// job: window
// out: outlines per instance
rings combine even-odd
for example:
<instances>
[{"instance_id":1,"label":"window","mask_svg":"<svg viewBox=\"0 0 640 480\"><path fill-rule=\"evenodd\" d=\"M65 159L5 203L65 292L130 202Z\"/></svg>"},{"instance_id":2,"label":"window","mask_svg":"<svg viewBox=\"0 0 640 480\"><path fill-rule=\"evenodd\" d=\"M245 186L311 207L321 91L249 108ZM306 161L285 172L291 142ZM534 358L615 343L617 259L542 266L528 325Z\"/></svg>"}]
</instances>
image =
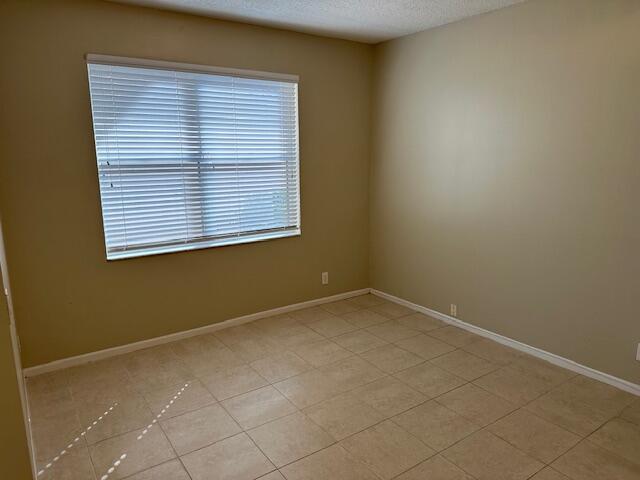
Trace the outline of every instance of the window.
<instances>
[{"instance_id":1,"label":"window","mask_svg":"<svg viewBox=\"0 0 640 480\"><path fill-rule=\"evenodd\" d=\"M89 55L87 60L107 259L114 259L264 240L300 234L299 166L298 149L297 76L237 71L162 62Z\"/></svg>"}]
</instances>

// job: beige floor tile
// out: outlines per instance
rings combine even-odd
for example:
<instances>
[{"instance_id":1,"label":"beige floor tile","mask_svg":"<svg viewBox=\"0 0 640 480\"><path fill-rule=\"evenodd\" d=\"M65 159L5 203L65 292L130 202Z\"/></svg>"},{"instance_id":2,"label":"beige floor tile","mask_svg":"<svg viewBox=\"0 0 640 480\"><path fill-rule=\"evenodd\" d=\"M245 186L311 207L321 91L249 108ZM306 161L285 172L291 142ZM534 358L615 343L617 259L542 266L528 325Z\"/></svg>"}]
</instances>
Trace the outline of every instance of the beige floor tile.
<instances>
[{"instance_id":1,"label":"beige floor tile","mask_svg":"<svg viewBox=\"0 0 640 480\"><path fill-rule=\"evenodd\" d=\"M54 389L46 391L37 392L29 395L29 405L32 416L41 417L46 417L63 410L75 409L77 403L74 398L70 389L66 386L58 389Z\"/></svg>"},{"instance_id":2,"label":"beige floor tile","mask_svg":"<svg viewBox=\"0 0 640 480\"><path fill-rule=\"evenodd\" d=\"M525 411L521 409L501 419L487 428L496 435L532 457L544 463L548 464L566 452L580 441L580 437Z\"/></svg>"},{"instance_id":3,"label":"beige floor tile","mask_svg":"<svg viewBox=\"0 0 640 480\"><path fill-rule=\"evenodd\" d=\"M421 357L426 360L432 359L453 351L457 348L436 339L422 334L420 335L414 336L395 342L396 345Z\"/></svg>"},{"instance_id":4,"label":"beige floor tile","mask_svg":"<svg viewBox=\"0 0 640 480\"><path fill-rule=\"evenodd\" d=\"M315 370L310 371L274 384L274 386L294 404L299 408L305 408L342 393L342 389L337 382L322 372Z\"/></svg>"},{"instance_id":5,"label":"beige floor tile","mask_svg":"<svg viewBox=\"0 0 640 480\"><path fill-rule=\"evenodd\" d=\"M297 408L290 402L277 390L273 386L268 386L229 399L222 402L224 407L244 429L250 429L284 416L288 415L297 411Z\"/></svg>"},{"instance_id":6,"label":"beige floor tile","mask_svg":"<svg viewBox=\"0 0 640 480\"><path fill-rule=\"evenodd\" d=\"M473 342L477 341L479 337L465 330L452 326L447 326L442 328L431 330L427 334L444 342L457 347L460 348Z\"/></svg>"},{"instance_id":7,"label":"beige floor tile","mask_svg":"<svg viewBox=\"0 0 640 480\"><path fill-rule=\"evenodd\" d=\"M142 396L137 395L120 402L109 412L111 405L102 403L84 404L78 408L78 414L82 425L84 429L91 426L91 430L88 430L85 437L88 444L93 444L98 442L133 430L142 428L153 420L154 416Z\"/></svg>"},{"instance_id":8,"label":"beige floor tile","mask_svg":"<svg viewBox=\"0 0 640 480\"><path fill-rule=\"evenodd\" d=\"M403 339L418 335L421 333L417 330L409 328L401 324L394 320L391 320L386 322L369 327L366 330L370 333L389 342L396 342Z\"/></svg>"},{"instance_id":9,"label":"beige floor tile","mask_svg":"<svg viewBox=\"0 0 640 480\"><path fill-rule=\"evenodd\" d=\"M497 369L499 366L462 350L456 350L429 361L434 365L469 381L471 381Z\"/></svg>"},{"instance_id":10,"label":"beige floor tile","mask_svg":"<svg viewBox=\"0 0 640 480\"><path fill-rule=\"evenodd\" d=\"M424 361L421 357L391 344L373 349L361 354L362 358L370 362L383 371L389 373L395 373L421 363Z\"/></svg>"},{"instance_id":11,"label":"beige floor tile","mask_svg":"<svg viewBox=\"0 0 640 480\"><path fill-rule=\"evenodd\" d=\"M640 465L633 463L626 459L618 456L588 441L583 441L552 464L553 468L574 480L636 480L640 479Z\"/></svg>"},{"instance_id":12,"label":"beige floor tile","mask_svg":"<svg viewBox=\"0 0 640 480\"><path fill-rule=\"evenodd\" d=\"M549 387L547 383L539 378L518 371L509 367L503 367L474 381L474 384L511 402L517 405L522 406L545 394L549 391Z\"/></svg>"},{"instance_id":13,"label":"beige floor tile","mask_svg":"<svg viewBox=\"0 0 640 480\"><path fill-rule=\"evenodd\" d=\"M361 431L385 419L385 417L368 405L349 394L343 394L306 409L303 411L309 418L332 436L336 440L340 440L348 436Z\"/></svg>"},{"instance_id":14,"label":"beige floor tile","mask_svg":"<svg viewBox=\"0 0 640 480\"><path fill-rule=\"evenodd\" d=\"M245 433L231 437L182 457L185 467L193 480L254 480L276 468L255 445Z\"/></svg>"},{"instance_id":15,"label":"beige floor tile","mask_svg":"<svg viewBox=\"0 0 640 480\"><path fill-rule=\"evenodd\" d=\"M99 403L112 405L118 402L121 402L141 394L139 389L135 387L132 381L124 379L117 384L107 383L94 383L87 385L80 389L74 387L71 391L75 405L79 407L83 405L90 404ZM175 385L171 385L173 388Z\"/></svg>"},{"instance_id":16,"label":"beige floor tile","mask_svg":"<svg viewBox=\"0 0 640 480\"><path fill-rule=\"evenodd\" d=\"M187 359L193 356L197 356L208 353L208 352L225 347L223 343L213 334L203 334L184 339L170 344L172 351L183 360Z\"/></svg>"},{"instance_id":17,"label":"beige floor tile","mask_svg":"<svg viewBox=\"0 0 640 480\"><path fill-rule=\"evenodd\" d=\"M95 480L94 471L88 451L86 447L82 446L70 450L54 462L52 458L42 463L38 462L37 465L38 480ZM7 478L7 480L15 480Z\"/></svg>"},{"instance_id":18,"label":"beige floor tile","mask_svg":"<svg viewBox=\"0 0 640 480\"><path fill-rule=\"evenodd\" d=\"M225 345L205 351L191 354L187 357L182 358L183 361L195 376L204 377L225 370L244 365L247 362Z\"/></svg>"},{"instance_id":19,"label":"beige floor tile","mask_svg":"<svg viewBox=\"0 0 640 480\"><path fill-rule=\"evenodd\" d=\"M397 319L398 322L406 327L425 332L440 328L447 326L446 323L433 317L428 316L417 312L415 312Z\"/></svg>"},{"instance_id":20,"label":"beige floor tile","mask_svg":"<svg viewBox=\"0 0 640 480\"><path fill-rule=\"evenodd\" d=\"M638 464L640 464L640 426L639 426L620 418L614 418L591 435L588 440L607 450Z\"/></svg>"},{"instance_id":21,"label":"beige floor tile","mask_svg":"<svg viewBox=\"0 0 640 480\"><path fill-rule=\"evenodd\" d=\"M437 455L427 460L399 476L396 480L473 480L470 476L440 455Z\"/></svg>"},{"instance_id":22,"label":"beige floor tile","mask_svg":"<svg viewBox=\"0 0 640 480\"><path fill-rule=\"evenodd\" d=\"M261 426L247 432L258 446L278 468L324 448L334 443L332 437L312 422L301 413L296 413Z\"/></svg>"},{"instance_id":23,"label":"beige floor tile","mask_svg":"<svg viewBox=\"0 0 640 480\"><path fill-rule=\"evenodd\" d=\"M364 295L358 296L348 299L348 302L356 306L363 308L367 308L382 304L388 302L382 298L372 294L366 294Z\"/></svg>"},{"instance_id":24,"label":"beige floor tile","mask_svg":"<svg viewBox=\"0 0 640 480\"><path fill-rule=\"evenodd\" d=\"M252 325L268 335L276 336L285 333L291 329L291 328L299 325L295 319L288 314L281 314L260 319L252 322Z\"/></svg>"},{"instance_id":25,"label":"beige floor tile","mask_svg":"<svg viewBox=\"0 0 640 480\"><path fill-rule=\"evenodd\" d=\"M390 302L381 304L368 308L373 311L389 318L397 318L415 313L415 311L409 308L402 305Z\"/></svg>"},{"instance_id":26,"label":"beige floor tile","mask_svg":"<svg viewBox=\"0 0 640 480\"><path fill-rule=\"evenodd\" d=\"M127 478L126 480L191 480L189 476L183 467L181 462L178 460L172 460L163 464L156 466Z\"/></svg>"},{"instance_id":27,"label":"beige floor tile","mask_svg":"<svg viewBox=\"0 0 640 480\"><path fill-rule=\"evenodd\" d=\"M528 355L523 355L509 365L510 367L529 376L534 377L543 382L550 388L555 387L569 380L577 374L567 370L556 366L550 363Z\"/></svg>"},{"instance_id":28,"label":"beige floor tile","mask_svg":"<svg viewBox=\"0 0 640 480\"><path fill-rule=\"evenodd\" d=\"M55 392L65 389L69 387L67 369L47 373L27 378L26 381L26 389L29 396L33 396Z\"/></svg>"},{"instance_id":29,"label":"beige floor tile","mask_svg":"<svg viewBox=\"0 0 640 480\"><path fill-rule=\"evenodd\" d=\"M246 362L251 362L269 356L277 354L281 352L281 347L279 344L272 340L266 334L258 337L238 342L229 347L232 351Z\"/></svg>"},{"instance_id":30,"label":"beige floor tile","mask_svg":"<svg viewBox=\"0 0 640 480\"><path fill-rule=\"evenodd\" d=\"M365 310L360 310L350 313L341 316L350 323L360 328L365 328L369 327L389 321L388 318L380 314L367 309L363 309Z\"/></svg>"},{"instance_id":31,"label":"beige floor tile","mask_svg":"<svg viewBox=\"0 0 640 480\"><path fill-rule=\"evenodd\" d=\"M437 402L465 417L475 423L481 426L485 426L512 412L516 407L512 404L471 384L467 384L457 389L447 393L437 398Z\"/></svg>"},{"instance_id":32,"label":"beige floor tile","mask_svg":"<svg viewBox=\"0 0 640 480\"><path fill-rule=\"evenodd\" d=\"M329 317L308 324L308 327L325 337L329 338L334 337L356 330L358 327L346 321L342 318L337 316Z\"/></svg>"},{"instance_id":33,"label":"beige floor tile","mask_svg":"<svg viewBox=\"0 0 640 480\"><path fill-rule=\"evenodd\" d=\"M148 391L164 387L177 386L184 384L195 379L195 375L191 372L187 366L181 363L170 365L159 365L156 369L137 376L132 376L132 382L134 386L139 392L143 394Z\"/></svg>"},{"instance_id":34,"label":"beige floor tile","mask_svg":"<svg viewBox=\"0 0 640 480\"><path fill-rule=\"evenodd\" d=\"M436 451L442 451L481 428L453 411L446 408L434 401L429 401L391 419L397 424L414 435Z\"/></svg>"},{"instance_id":35,"label":"beige floor tile","mask_svg":"<svg viewBox=\"0 0 640 480\"><path fill-rule=\"evenodd\" d=\"M434 454L432 450L410 434L389 420L388 420L346 439L340 443L353 457L362 462L383 479L390 479L411 468Z\"/></svg>"},{"instance_id":36,"label":"beige floor tile","mask_svg":"<svg viewBox=\"0 0 640 480\"><path fill-rule=\"evenodd\" d=\"M35 456L38 464L42 463L46 464L68 445L74 443L76 447L86 445L83 434L84 428L81 424L75 409L72 408L63 410L49 412L48 416L31 417L31 428L35 450ZM79 441L73 441L78 437Z\"/></svg>"},{"instance_id":37,"label":"beige floor tile","mask_svg":"<svg viewBox=\"0 0 640 480\"><path fill-rule=\"evenodd\" d=\"M302 345L324 340L324 337L313 330L303 325L297 323L282 331L272 337L273 341L282 348L290 349L294 349Z\"/></svg>"},{"instance_id":38,"label":"beige floor tile","mask_svg":"<svg viewBox=\"0 0 640 480\"><path fill-rule=\"evenodd\" d=\"M285 352L277 355L266 357L251 363L251 367L259 373L264 378L269 382L274 383L302 373L312 368L312 366L299 356L292 352Z\"/></svg>"},{"instance_id":39,"label":"beige floor tile","mask_svg":"<svg viewBox=\"0 0 640 480\"><path fill-rule=\"evenodd\" d=\"M626 420L631 422L639 426L640 426L640 399L639 399L629 406L623 410L620 416Z\"/></svg>"},{"instance_id":40,"label":"beige floor tile","mask_svg":"<svg viewBox=\"0 0 640 480\"><path fill-rule=\"evenodd\" d=\"M66 369L69 387L73 391L78 391L93 387L96 384L106 384L114 386L128 380L128 375L125 366L125 360L123 356L118 356L98 361L92 362Z\"/></svg>"},{"instance_id":41,"label":"beige floor tile","mask_svg":"<svg viewBox=\"0 0 640 480\"><path fill-rule=\"evenodd\" d=\"M569 478L553 469L551 467L547 467L542 470L534 475L530 480L570 480Z\"/></svg>"},{"instance_id":42,"label":"beige floor tile","mask_svg":"<svg viewBox=\"0 0 640 480\"><path fill-rule=\"evenodd\" d=\"M336 444L302 459L283 468L282 471L288 480L320 480L324 479L357 480L378 480L378 477L361 463L353 458L341 447Z\"/></svg>"},{"instance_id":43,"label":"beige floor tile","mask_svg":"<svg viewBox=\"0 0 640 480\"><path fill-rule=\"evenodd\" d=\"M253 369L249 365L244 365L220 371L212 375L206 376L201 379L204 384L214 396L219 401L257 389L268 385L268 382L263 378Z\"/></svg>"},{"instance_id":44,"label":"beige floor tile","mask_svg":"<svg viewBox=\"0 0 640 480\"><path fill-rule=\"evenodd\" d=\"M599 410L612 415L617 415L634 402L637 397L632 394L593 379L578 375L573 378L568 382L557 388L558 391L564 392L576 401L585 403Z\"/></svg>"},{"instance_id":45,"label":"beige floor tile","mask_svg":"<svg viewBox=\"0 0 640 480\"><path fill-rule=\"evenodd\" d=\"M464 350L497 364L504 366L508 365L516 361L523 356L523 354L514 349L510 348L488 339L481 338L462 347Z\"/></svg>"},{"instance_id":46,"label":"beige floor tile","mask_svg":"<svg viewBox=\"0 0 640 480\"><path fill-rule=\"evenodd\" d=\"M45 393L69 387L69 369L65 369L28 377L25 381L25 387L29 395L36 395L40 393Z\"/></svg>"},{"instance_id":47,"label":"beige floor tile","mask_svg":"<svg viewBox=\"0 0 640 480\"><path fill-rule=\"evenodd\" d=\"M552 390L552 391L535 400L524 407L527 410L561 427L582 437L589 435L610 419L612 415L603 412L586 403L579 401L568 392L561 390Z\"/></svg>"},{"instance_id":48,"label":"beige floor tile","mask_svg":"<svg viewBox=\"0 0 640 480\"><path fill-rule=\"evenodd\" d=\"M338 301L320 305L320 307L335 315L341 315L353 312L358 310L361 308L346 300L342 300Z\"/></svg>"},{"instance_id":49,"label":"beige floor tile","mask_svg":"<svg viewBox=\"0 0 640 480\"><path fill-rule=\"evenodd\" d=\"M257 480L286 480L284 476L278 471L277 470L275 471L270 473L266 475L259 477L259 479Z\"/></svg>"},{"instance_id":50,"label":"beige floor tile","mask_svg":"<svg viewBox=\"0 0 640 480\"><path fill-rule=\"evenodd\" d=\"M443 453L444 457L479 480L524 480L529 478L544 467L542 463L530 457L489 432L485 431L479 431L468 437L447 450Z\"/></svg>"},{"instance_id":51,"label":"beige floor tile","mask_svg":"<svg viewBox=\"0 0 640 480\"><path fill-rule=\"evenodd\" d=\"M364 330L359 330L341 335L332 339L336 343L346 349L354 353L363 353L370 350L387 344L388 342L379 338Z\"/></svg>"},{"instance_id":52,"label":"beige floor tile","mask_svg":"<svg viewBox=\"0 0 640 480\"><path fill-rule=\"evenodd\" d=\"M305 324L311 323L327 318L331 318L335 315L320 307L317 306L304 309L289 312L289 316L295 319L299 322Z\"/></svg>"},{"instance_id":53,"label":"beige floor tile","mask_svg":"<svg viewBox=\"0 0 640 480\"><path fill-rule=\"evenodd\" d=\"M395 374L394 376L425 395L429 398L433 398L459 387L467 382L465 380L426 362L424 363Z\"/></svg>"},{"instance_id":54,"label":"beige floor tile","mask_svg":"<svg viewBox=\"0 0 640 480\"><path fill-rule=\"evenodd\" d=\"M380 379L356 389L350 392L351 394L369 405L386 417L390 417L400 413L418 405L426 401L427 397L400 381L392 377L384 377Z\"/></svg>"},{"instance_id":55,"label":"beige floor tile","mask_svg":"<svg viewBox=\"0 0 640 480\"><path fill-rule=\"evenodd\" d=\"M216 403L215 399L199 380L195 380L188 383L185 389L174 402L169 409L165 408L167 404L176 394L176 387L165 387L147 392L143 395L147 404L154 415L161 414L162 410L166 410L162 414L164 418L170 418L191 411L198 409L211 404Z\"/></svg>"},{"instance_id":56,"label":"beige floor tile","mask_svg":"<svg viewBox=\"0 0 640 480\"><path fill-rule=\"evenodd\" d=\"M134 376L143 375L150 369L152 370L159 365L170 365L176 363L180 363L180 359L176 354L173 349L175 345L172 343L148 348L123 355L120 360L130 375Z\"/></svg>"},{"instance_id":57,"label":"beige floor tile","mask_svg":"<svg viewBox=\"0 0 640 480\"><path fill-rule=\"evenodd\" d=\"M134 387L141 392L145 392L159 388L183 384L195 378L194 375L187 365L175 354L169 345L162 345L137 352L127 355L124 361Z\"/></svg>"},{"instance_id":58,"label":"beige floor tile","mask_svg":"<svg viewBox=\"0 0 640 480\"><path fill-rule=\"evenodd\" d=\"M160 422L163 429L178 454L182 455L223 439L239 433L241 429L227 412L219 404L213 404L195 411L186 413Z\"/></svg>"},{"instance_id":59,"label":"beige floor tile","mask_svg":"<svg viewBox=\"0 0 640 480\"><path fill-rule=\"evenodd\" d=\"M442 327L438 320L415 313L392 321L363 304L378 302L380 311L392 312L396 305L369 295L359 304L342 300L328 309L316 307L299 312L298 318L318 331L303 325L290 315L275 316L213 335L204 335L30 379L28 383L37 462L40 467L53 463L38 480L97 480L125 452L127 456L108 479L142 480L188 480L187 473L175 458L174 448L187 458L212 449L199 472L205 478L285 480L257 447L248 439L214 397L219 394L229 412L277 458L288 479L325 478L376 479L365 463L384 478L397 470L401 480L423 479L462 480L490 478L494 480L523 478L526 465L555 462L529 478L539 480L640 479L640 400L627 393L453 327ZM162 415L162 429L155 425L140 440L136 439L170 400L174 401ZM93 427L70 449L65 449L85 425ZM456 462L457 466L440 456L424 461L433 453L429 446ZM339 332L346 324L350 330L328 341L321 336ZM359 453L349 453L338 446L327 447L337 440ZM407 460L418 448L422 444L424 458ZM190 386L174 399L176 388L188 382ZM257 467L259 455L270 467L265 471ZM370 331L387 338L403 337L392 345ZM207 466L211 458L222 463L220 469ZM117 401L119 410L103 413ZM416 462L401 471L397 464ZM515 407L532 401L522 409L509 414ZM468 460L474 470L461 471ZM384 419L396 415L390 427ZM475 425L490 425L478 432ZM319 369L303 358L308 355ZM397 374L385 377L381 370ZM295 409L305 408L306 417ZM203 377L204 386L193 374ZM576 443L588 434L587 442ZM484 372L489 365L497 370Z\"/></svg>"},{"instance_id":60,"label":"beige floor tile","mask_svg":"<svg viewBox=\"0 0 640 480\"><path fill-rule=\"evenodd\" d=\"M89 450L98 480L120 459L121 462L109 476L109 480L120 479L145 470L149 468L163 463L175 457L173 448L160 428L156 424L138 441L138 437L143 434L142 430L135 431L103 441L91 446ZM123 454L127 456L122 458Z\"/></svg>"},{"instance_id":61,"label":"beige floor tile","mask_svg":"<svg viewBox=\"0 0 640 480\"><path fill-rule=\"evenodd\" d=\"M315 342L301 345L293 349L298 355L313 366L318 367L353 356L353 353L347 350L330 340L322 340Z\"/></svg>"},{"instance_id":62,"label":"beige floor tile","mask_svg":"<svg viewBox=\"0 0 640 480\"><path fill-rule=\"evenodd\" d=\"M214 336L228 346L260 336L260 331L255 324L246 324L244 325L240 325L229 327L213 332Z\"/></svg>"},{"instance_id":63,"label":"beige floor tile","mask_svg":"<svg viewBox=\"0 0 640 480\"><path fill-rule=\"evenodd\" d=\"M386 375L383 372L370 363L357 356L351 357L322 367L320 371L337 384L340 389L344 391L358 387L374 381Z\"/></svg>"}]
</instances>

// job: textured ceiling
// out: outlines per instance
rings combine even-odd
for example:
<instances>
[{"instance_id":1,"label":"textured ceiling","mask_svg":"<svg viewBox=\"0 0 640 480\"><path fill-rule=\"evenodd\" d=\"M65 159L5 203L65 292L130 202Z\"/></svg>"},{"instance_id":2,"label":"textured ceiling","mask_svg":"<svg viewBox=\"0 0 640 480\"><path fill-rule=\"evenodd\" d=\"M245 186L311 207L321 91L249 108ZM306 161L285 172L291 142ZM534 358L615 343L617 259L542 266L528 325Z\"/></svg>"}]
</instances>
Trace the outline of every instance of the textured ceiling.
<instances>
[{"instance_id":1,"label":"textured ceiling","mask_svg":"<svg viewBox=\"0 0 640 480\"><path fill-rule=\"evenodd\" d=\"M524 1L525 0L112 0L120 2L193 13L207 16L281 28L371 43L376 43L501 8Z\"/></svg>"}]
</instances>

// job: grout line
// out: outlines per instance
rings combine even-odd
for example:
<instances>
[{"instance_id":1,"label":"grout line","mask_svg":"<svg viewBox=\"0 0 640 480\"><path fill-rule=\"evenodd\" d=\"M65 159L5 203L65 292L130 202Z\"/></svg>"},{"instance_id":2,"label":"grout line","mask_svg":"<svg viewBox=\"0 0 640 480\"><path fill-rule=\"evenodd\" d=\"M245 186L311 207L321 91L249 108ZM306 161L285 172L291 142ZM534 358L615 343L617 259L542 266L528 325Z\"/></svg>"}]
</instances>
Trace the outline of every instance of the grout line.
<instances>
[{"instance_id":1,"label":"grout line","mask_svg":"<svg viewBox=\"0 0 640 480\"><path fill-rule=\"evenodd\" d=\"M224 405L220 404L223 409L229 416L239 427L242 431L236 435L242 434L246 436L264 456L267 460L275 469L271 471L264 475L266 475L274 471L279 469L273 462L259 446L249 434L248 431L244 429L230 412L226 409ZM285 417L289 415L284 416L273 420L275 421ZM269 423L271 422L266 422L262 425ZM296 414L295 412L290 415ZM297 409L297 406L293 406ZM225 440L222 439L218 441ZM201 448L206 448L205 446ZM216 443L218 442L214 442L214 444ZM207 445L207 447L209 446L211 445ZM258 427L253 427L256 428ZM226 437L229 438L231 437Z\"/></svg>"},{"instance_id":2,"label":"grout line","mask_svg":"<svg viewBox=\"0 0 640 480\"><path fill-rule=\"evenodd\" d=\"M172 449L175 455L175 459L180 463L184 471L191 480L193 480L193 478L187 469L182 459L176 450L171 440L164 429L161 423L157 423L160 429L164 435ZM159 465L155 465L143 471L149 470L158 466ZM168 460L168 461L164 463L174 460Z\"/></svg>"},{"instance_id":3,"label":"grout line","mask_svg":"<svg viewBox=\"0 0 640 480\"><path fill-rule=\"evenodd\" d=\"M351 392L356 389L361 388L369 384L384 378L391 378L395 380L400 382L413 390L415 390L420 393L423 393L418 390L395 376L399 373L408 369L416 367L422 365L429 364L434 365L430 362L440 357L459 350L481 359L489 362L497 366L497 368L473 380L468 381L467 382L465 378L465 383L454 388L435 397L429 397L425 395L426 399L422 402L394 415L389 417L385 416L385 418L379 422L364 429L354 433L343 439L339 441L335 441L326 447L317 451L320 451L335 445L340 445L340 442L354 435L356 435L367 429L379 424L385 421L390 420L397 425L392 419L397 416L402 414L407 411L417 407L431 401L437 401L438 398L452 391L467 385L470 384L492 395L496 395L497 397L502 398L501 396L487 390L478 385L474 384L473 382L502 368L506 368L512 365L515 362L511 362L507 364L498 364L489 359L476 355L472 352L469 352L463 348L467 345L461 347L459 346L448 344L455 348L455 349L449 352L444 353L435 357L432 357L428 359L424 359L424 357L417 355L423 361L415 365L413 365L405 369L400 370L392 373L382 372L385 375L370 382L366 383L353 388L349 388L345 390L341 390L335 395L322 400L304 408L306 408L317 405L337 396L346 394ZM362 355L372 350L372 349L366 350L368 351L357 353L350 351L351 355L347 358L333 362L328 363L330 364L323 365L319 367L316 367L312 365L310 369L295 375L293 375L284 379L277 380L276 382L271 382L265 379L267 385L253 389L248 392L245 392L228 398L234 398L241 395L245 395L245 394L258 389L263 388L268 385L272 386L282 395L290 402L293 403L288 397L278 390L275 384L295 377L309 372L314 370L319 371L324 368L328 366L347 359L356 356L366 362L370 365L379 370L381 370L373 364L362 357ZM445 449L441 451L437 451L434 456L437 455L441 455L445 451L466 438L478 432L479 431L487 429L490 433L494 434L488 430L488 427L499 421L505 417L521 409L528 405L539 398L545 395L567 383L571 381L575 377L571 377L564 380L547 391L530 401L526 404L521 406L513 403L507 399L502 399L509 403L516 407L515 409L495 420L491 423L476 430ZM311 422L316 425L317 425L313 420L308 417L304 411L294 404L297 411L288 415L283 416L276 419L273 419L260 425L261 426L279 420L288 416L293 415L297 413L301 413ZM202 383L204 387L208 392L212 394L212 396L218 403L229 415L235 422L235 418L230 414L222 404L222 401L218 400L212 393L207 386L200 375L194 375L195 378ZM227 345L224 341L218 339L224 346L240 358L244 362L242 365L250 368L255 371L255 370L251 365L252 362L246 361L244 357L234 352L232 348ZM429 335L429 333L435 330L442 328L446 328L450 325L445 325L434 330L425 331L419 330L417 335L421 334L426 335L437 340L446 343L448 342L433 336ZM247 432L252 429L245 430L242 426L240 426L241 432L247 435L258 449L265 455L265 457L271 461L268 456L264 453ZM274 464L275 469L270 472L271 473L274 471L278 471L286 466L303 459L317 452L314 452L310 454L300 458L281 467L277 467L276 468ZM388 343L385 344L392 345L415 355L415 353L408 350L404 349L399 345L394 342L390 342L383 338L381 339ZM360 327L350 332L345 333L352 333L360 331L368 331L368 327ZM575 445L568 450L569 451L579 444L588 438L581 435L577 435L581 440ZM254 360L255 361L273 356L278 354L272 353L259 358ZM182 464L184 468L181 458L177 454L173 445L169 441L176 456ZM327 340L333 343L335 343L334 339L336 338L335 336L333 337L326 337L322 340ZM295 356L297 353L291 349L295 347L284 347L284 350L292 352ZM383 323L390 321L397 321L399 317L397 318L387 318ZM355 311L367 310L371 310L371 307L362 307ZM296 325L301 325L310 328L306 325L294 319ZM414 436L411 432L406 432L410 435L415 437L419 441L424 444L428 447L426 443L421 441L420 439ZM346 314L334 314L331 312L327 312L339 318ZM260 332L267 337L271 337L272 335L266 332ZM173 397L175 398L167 405L167 408L171 406L177 397ZM207 406L206 405L201 407L196 408L189 411L196 411ZM478 340L482 339L483 337L479 335L471 333L478 338ZM128 376L132 379L131 374L125 366ZM191 372L193 375L193 372L187 363L184 363ZM537 417L542 418L532 412L525 410L525 411L534 415ZM471 421L470 419L461 415L457 412L454 412L458 415ZM106 480L108 477L108 475L101 477L101 480ZM142 393L138 392L145 401L147 400ZM554 425L554 423L548 420L543 418L543 420ZM452 410L447 407L443 405L438 402L438 404L449 410ZM146 432L143 432L143 435L139 436L138 439L139 440L143 437ZM177 356L183 364L184 362L178 354ZM524 353L525 357L531 357L531 355ZM186 383L182 390L183 392L187 385L190 383ZM318 425L320 429L326 432L322 426ZM570 371L561 367L557 367L565 371ZM212 443L213 444L225 439L221 439ZM177 342L170 342L169 346L176 343ZM259 374L256 370L256 374L262 378L264 378ZM306 342L301 344L302 345L314 342ZM343 318L347 323L351 323L348 320ZM206 446L200 448L205 448L211 445L210 444ZM372 334L378 338L382 338L374 334ZM150 428L154 425L152 424L147 428ZM114 462L114 467L116 467L120 464L116 465ZM562 455L566 454L568 452L564 452ZM508 443L510 443L503 439L501 439ZM562 428L566 430L565 428L555 425ZM402 427L398 425L399 428L403 428ZM160 425L161 430L164 431ZM256 426L251 429L259 427ZM496 435L499 439L501 437ZM411 328L410 326L405 328ZM154 420L154 424L157 419ZM119 461L124 460L123 458ZM295 346L296 348L300 346ZM506 348L511 348L507 346ZM407 430L403 429L405 432ZM229 436L225 438L230 438ZM330 437L333 439L333 436ZM197 449L196 451L201 449ZM235 434L238 435L239 433ZM185 412L183 413L189 413ZM186 466L185 469L186 472ZM412 313L412 312L407 315Z\"/></svg>"},{"instance_id":4,"label":"grout line","mask_svg":"<svg viewBox=\"0 0 640 480\"><path fill-rule=\"evenodd\" d=\"M182 394L187 387L191 384L188 381L173 397L165 406L161 413L157 415L149 425L143 429L142 433L137 437L138 441L142 440L145 435L149 432L162 416L173 404ZM125 452L116 459L106 473L101 476L99 480L107 480L109 477L120 465L127 457L127 453Z\"/></svg>"},{"instance_id":5,"label":"grout line","mask_svg":"<svg viewBox=\"0 0 640 480\"><path fill-rule=\"evenodd\" d=\"M90 425L71 441L70 441L66 447L62 449L59 453L42 468L37 472L37 477L42 475L65 455L79 442L84 439L87 433L95 426L100 422L108 415L118 406L118 402L115 402L112 406L96 419Z\"/></svg>"}]
</instances>

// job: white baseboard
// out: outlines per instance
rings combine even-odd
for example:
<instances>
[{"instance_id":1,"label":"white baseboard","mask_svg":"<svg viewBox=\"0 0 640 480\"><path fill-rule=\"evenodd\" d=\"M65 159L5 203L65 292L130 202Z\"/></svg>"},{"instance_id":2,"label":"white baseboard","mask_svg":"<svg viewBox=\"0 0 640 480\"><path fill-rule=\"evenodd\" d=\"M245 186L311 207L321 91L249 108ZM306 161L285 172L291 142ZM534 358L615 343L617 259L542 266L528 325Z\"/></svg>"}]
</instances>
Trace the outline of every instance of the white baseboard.
<instances>
[{"instance_id":1,"label":"white baseboard","mask_svg":"<svg viewBox=\"0 0 640 480\"><path fill-rule=\"evenodd\" d=\"M23 369L24 377L30 377L115 356L191 337L246 323L263 318L345 299L369 293L369 287L358 290L352 291L272 309L242 316L197 328L140 341L76 356L70 357Z\"/></svg>"},{"instance_id":2,"label":"white baseboard","mask_svg":"<svg viewBox=\"0 0 640 480\"><path fill-rule=\"evenodd\" d=\"M561 367L608 384L625 391L640 396L640 385L628 381L588 367L571 360L476 326L442 313L375 289L366 288L276 308L239 317L201 327L98 351L54 361L49 363L23 369L23 374L26 378L119 355L191 337L246 323L263 318L336 301L368 293L372 293L395 303L406 306L412 309L507 346L526 353Z\"/></svg>"},{"instance_id":3,"label":"white baseboard","mask_svg":"<svg viewBox=\"0 0 640 480\"><path fill-rule=\"evenodd\" d=\"M478 335L539 358L553 364L610 385L633 394L640 396L640 385L625 380L580 364L574 361L495 333L465 322L456 318L375 289L369 289L372 293L395 303L402 305Z\"/></svg>"}]
</instances>

